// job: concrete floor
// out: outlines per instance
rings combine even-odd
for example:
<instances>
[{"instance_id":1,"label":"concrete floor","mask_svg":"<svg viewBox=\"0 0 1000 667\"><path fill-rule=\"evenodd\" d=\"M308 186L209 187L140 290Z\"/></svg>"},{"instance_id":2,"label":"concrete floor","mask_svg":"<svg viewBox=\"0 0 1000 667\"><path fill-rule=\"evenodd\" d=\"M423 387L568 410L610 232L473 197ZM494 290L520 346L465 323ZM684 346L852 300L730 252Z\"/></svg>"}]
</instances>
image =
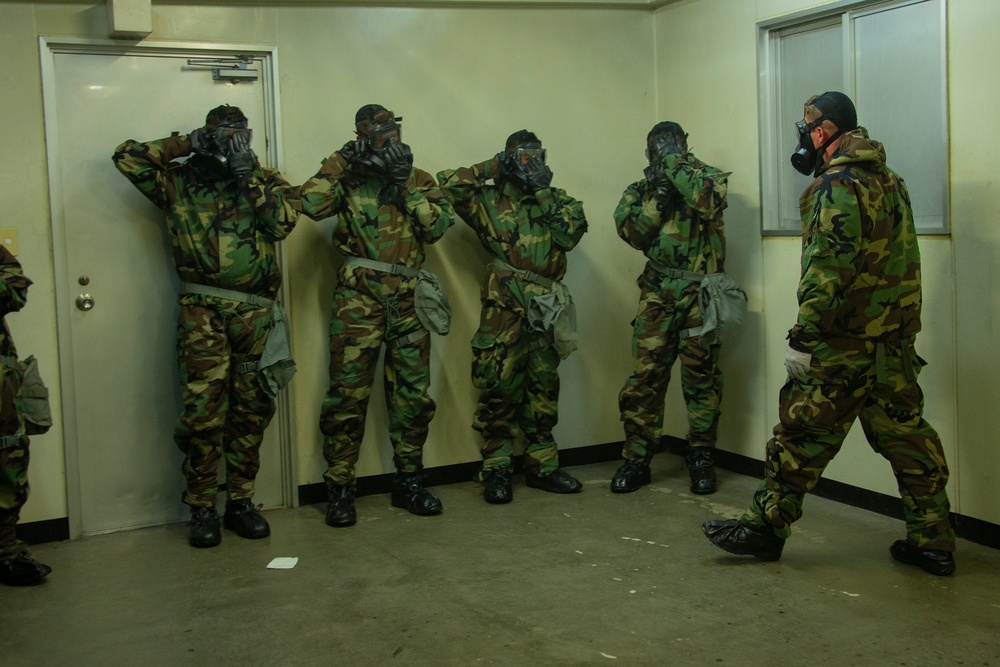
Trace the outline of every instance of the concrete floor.
<instances>
[{"instance_id":1,"label":"concrete floor","mask_svg":"<svg viewBox=\"0 0 1000 667\"><path fill-rule=\"evenodd\" d=\"M35 546L34 554L55 569L40 587L0 590L0 665L545 665L907 665L1000 665L1000 551L960 540L956 577L938 578L891 560L887 546L904 533L900 521L813 497L777 564L727 555L706 541L698 528L704 519L737 516L757 484L752 478L720 471L720 492L708 497L691 496L679 457L664 453L653 459L653 484L631 495L611 495L607 484L618 463L602 463L570 469L587 486L581 495L557 496L525 487L516 475L514 503L503 507L484 504L479 486L470 482L435 488L446 507L442 516L421 518L390 507L386 494L358 499L359 525L344 530L325 527L321 505L267 512L273 535L268 539L248 542L226 531L222 545L205 551L188 547L183 524ZM294 570L268 570L265 566L276 556L298 556Z\"/></svg>"}]
</instances>

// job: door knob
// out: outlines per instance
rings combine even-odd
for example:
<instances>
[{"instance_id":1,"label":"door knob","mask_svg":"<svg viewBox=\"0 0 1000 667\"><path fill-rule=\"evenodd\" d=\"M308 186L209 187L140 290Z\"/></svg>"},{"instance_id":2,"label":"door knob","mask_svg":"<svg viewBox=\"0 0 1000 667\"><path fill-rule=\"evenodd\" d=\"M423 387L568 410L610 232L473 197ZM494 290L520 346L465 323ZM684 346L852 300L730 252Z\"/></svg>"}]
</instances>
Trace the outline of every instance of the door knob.
<instances>
[{"instance_id":1,"label":"door knob","mask_svg":"<svg viewBox=\"0 0 1000 667\"><path fill-rule=\"evenodd\" d=\"M95 303L91 294L87 293L82 293L76 299L76 305L79 310L86 311L93 309Z\"/></svg>"}]
</instances>

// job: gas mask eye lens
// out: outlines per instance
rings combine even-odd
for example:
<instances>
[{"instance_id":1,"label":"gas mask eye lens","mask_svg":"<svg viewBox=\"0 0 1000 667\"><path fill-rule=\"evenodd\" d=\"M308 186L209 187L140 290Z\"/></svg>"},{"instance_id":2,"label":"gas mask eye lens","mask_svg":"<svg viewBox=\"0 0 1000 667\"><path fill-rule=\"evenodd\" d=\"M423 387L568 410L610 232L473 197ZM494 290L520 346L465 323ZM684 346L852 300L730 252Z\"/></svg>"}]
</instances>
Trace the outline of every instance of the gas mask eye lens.
<instances>
[{"instance_id":1,"label":"gas mask eye lens","mask_svg":"<svg viewBox=\"0 0 1000 667\"><path fill-rule=\"evenodd\" d=\"M520 147L515 150L514 155L515 162L521 165L525 165L533 158L538 157L544 165L546 158L546 150L539 148L524 148Z\"/></svg>"},{"instance_id":2,"label":"gas mask eye lens","mask_svg":"<svg viewBox=\"0 0 1000 667\"><path fill-rule=\"evenodd\" d=\"M393 120L372 124L368 136L368 142L372 149L382 151L392 143L401 141L401 128L399 124Z\"/></svg>"},{"instance_id":3,"label":"gas mask eye lens","mask_svg":"<svg viewBox=\"0 0 1000 667\"><path fill-rule=\"evenodd\" d=\"M370 140L373 147L377 150L381 150L385 148L390 144L399 140L398 133L394 131L376 135L375 134L371 135Z\"/></svg>"}]
</instances>

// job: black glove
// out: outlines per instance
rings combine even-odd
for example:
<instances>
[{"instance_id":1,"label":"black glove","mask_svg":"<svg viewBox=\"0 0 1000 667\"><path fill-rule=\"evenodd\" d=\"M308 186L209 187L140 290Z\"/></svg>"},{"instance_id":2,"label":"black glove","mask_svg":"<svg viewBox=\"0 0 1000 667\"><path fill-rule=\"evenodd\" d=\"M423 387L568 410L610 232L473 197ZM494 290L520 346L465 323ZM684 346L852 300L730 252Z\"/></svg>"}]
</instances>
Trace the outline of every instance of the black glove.
<instances>
[{"instance_id":1,"label":"black glove","mask_svg":"<svg viewBox=\"0 0 1000 667\"><path fill-rule=\"evenodd\" d=\"M663 170L656 166L651 165L646 167L643 171L645 178L648 183L654 190L665 186L669 184L669 180L664 173Z\"/></svg>"},{"instance_id":2,"label":"black glove","mask_svg":"<svg viewBox=\"0 0 1000 667\"><path fill-rule=\"evenodd\" d=\"M408 179L413 158L409 146L400 142L393 142L383 150L370 153L366 161L374 171L401 185Z\"/></svg>"},{"instance_id":3,"label":"black glove","mask_svg":"<svg viewBox=\"0 0 1000 667\"><path fill-rule=\"evenodd\" d=\"M655 192L654 197L657 203L657 209L661 211L671 210L676 207L680 199L680 194L672 183L665 186L657 188Z\"/></svg>"},{"instance_id":4,"label":"black glove","mask_svg":"<svg viewBox=\"0 0 1000 667\"><path fill-rule=\"evenodd\" d=\"M413 156L410 148L407 144L400 142L394 142L385 149L384 153L387 169L387 174L393 182L401 186L408 181L412 167L413 161Z\"/></svg>"},{"instance_id":5,"label":"black glove","mask_svg":"<svg viewBox=\"0 0 1000 667\"><path fill-rule=\"evenodd\" d=\"M230 140L227 149L227 153L228 163L231 174L238 177L246 175L252 172L257 161L256 155L250 148L247 136L241 133L236 133Z\"/></svg>"},{"instance_id":6,"label":"black glove","mask_svg":"<svg viewBox=\"0 0 1000 667\"><path fill-rule=\"evenodd\" d=\"M205 155L210 154L213 146L213 132L204 127L193 130L189 133L188 138L191 143L193 152Z\"/></svg>"},{"instance_id":7,"label":"black glove","mask_svg":"<svg viewBox=\"0 0 1000 667\"><path fill-rule=\"evenodd\" d=\"M661 211L669 209L673 207L679 198L679 194L672 182L668 179L663 170L655 166L651 165L644 168L644 174L647 182L653 191L653 197L657 203L657 209Z\"/></svg>"},{"instance_id":8,"label":"black glove","mask_svg":"<svg viewBox=\"0 0 1000 667\"><path fill-rule=\"evenodd\" d=\"M360 164L365 154L367 147L364 141L349 141L338 151L347 163L352 166Z\"/></svg>"},{"instance_id":9,"label":"black glove","mask_svg":"<svg viewBox=\"0 0 1000 667\"><path fill-rule=\"evenodd\" d=\"M552 171L538 156L530 158L524 166L525 177L528 185L534 192L543 189L550 187L552 177Z\"/></svg>"}]
</instances>

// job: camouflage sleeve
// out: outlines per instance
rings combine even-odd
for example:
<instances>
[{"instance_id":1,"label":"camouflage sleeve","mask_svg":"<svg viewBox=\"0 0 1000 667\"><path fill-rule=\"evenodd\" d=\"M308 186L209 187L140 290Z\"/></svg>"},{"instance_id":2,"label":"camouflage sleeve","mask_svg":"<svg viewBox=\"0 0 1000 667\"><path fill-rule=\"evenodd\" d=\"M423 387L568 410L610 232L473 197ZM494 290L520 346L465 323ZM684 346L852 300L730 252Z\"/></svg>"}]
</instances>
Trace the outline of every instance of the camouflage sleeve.
<instances>
[{"instance_id":1,"label":"camouflage sleeve","mask_svg":"<svg viewBox=\"0 0 1000 667\"><path fill-rule=\"evenodd\" d=\"M569 196L564 190L557 188L547 188L536 192L536 197L553 240L558 247L566 251L572 250L578 243L587 229L587 222L581 202Z\"/></svg>"},{"instance_id":2,"label":"camouflage sleeve","mask_svg":"<svg viewBox=\"0 0 1000 667\"><path fill-rule=\"evenodd\" d=\"M632 247L644 251L657 240L661 224L661 216L646 180L634 182L626 189L614 213L615 222L618 235Z\"/></svg>"},{"instance_id":3,"label":"camouflage sleeve","mask_svg":"<svg viewBox=\"0 0 1000 667\"><path fill-rule=\"evenodd\" d=\"M316 174L294 190L290 197L295 208L314 220L321 220L338 214L342 212L344 205L346 193L341 181L347 171L347 163L339 152L335 152L325 160Z\"/></svg>"},{"instance_id":4,"label":"camouflage sleeve","mask_svg":"<svg viewBox=\"0 0 1000 667\"><path fill-rule=\"evenodd\" d=\"M433 243L440 239L448 228L454 224L454 210L451 202L444 194L430 174L418 169L414 169L404 195L404 206L411 218L417 236L425 243Z\"/></svg>"},{"instance_id":5,"label":"camouflage sleeve","mask_svg":"<svg viewBox=\"0 0 1000 667\"><path fill-rule=\"evenodd\" d=\"M137 189L158 207L162 209L170 204L168 192L169 184L167 170L171 161L191 153L191 143L186 135L175 135L163 139L142 143L131 140L127 140L117 148L112 158L117 169L130 180Z\"/></svg>"},{"instance_id":6,"label":"camouflage sleeve","mask_svg":"<svg viewBox=\"0 0 1000 667\"><path fill-rule=\"evenodd\" d=\"M239 182L256 213L257 230L267 241L276 242L287 237L295 227L299 213L293 203L292 188L279 172L269 169L257 169L245 180Z\"/></svg>"},{"instance_id":7,"label":"camouflage sleeve","mask_svg":"<svg viewBox=\"0 0 1000 667\"><path fill-rule=\"evenodd\" d=\"M26 303L28 287L33 283L23 273L20 263L4 246L0 245L0 318L10 313L19 311Z\"/></svg>"},{"instance_id":8,"label":"camouflage sleeve","mask_svg":"<svg viewBox=\"0 0 1000 667\"><path fill-rule=\"evenodd\" d=\"M704 218L712 218L726 208L727 204L728 173L702 163L691 155L671 154L663 157L661 163L665 174L681 195L687 205L695 210Z\"/></svg>"},{"instance_id":9,"label":"camouflage sleeve","mask_svg":"<svg viewBox=\"0 0 1000 667\"><path fill-rule=\"evenodd\" d=\"M453 204L455 212L472 227L479 232L479 217L477 213L479 202L479 194L488 181L499 175L499 166L495 157L491 159L468 167L455 170L447 169L438 173L437 178L443 193Z\"/></svg>"},{"instance_id":10,"label":"camouflage sleeve","mask_svg":"<svg viewBox=\"0 0 1000 667\"><path fill-rule=\"evenodd\" d=\"M809 351L830 326L831 319L839 309L854 277L858 251L861 245L861 214L858 202L852 190L832 174L825 174L814 182L805 196L806 200L801 208L805 232L801 262L801 276L797 292L799 306L797 322L788 335L793 346Z\"/></svg>"}]
</instances>

